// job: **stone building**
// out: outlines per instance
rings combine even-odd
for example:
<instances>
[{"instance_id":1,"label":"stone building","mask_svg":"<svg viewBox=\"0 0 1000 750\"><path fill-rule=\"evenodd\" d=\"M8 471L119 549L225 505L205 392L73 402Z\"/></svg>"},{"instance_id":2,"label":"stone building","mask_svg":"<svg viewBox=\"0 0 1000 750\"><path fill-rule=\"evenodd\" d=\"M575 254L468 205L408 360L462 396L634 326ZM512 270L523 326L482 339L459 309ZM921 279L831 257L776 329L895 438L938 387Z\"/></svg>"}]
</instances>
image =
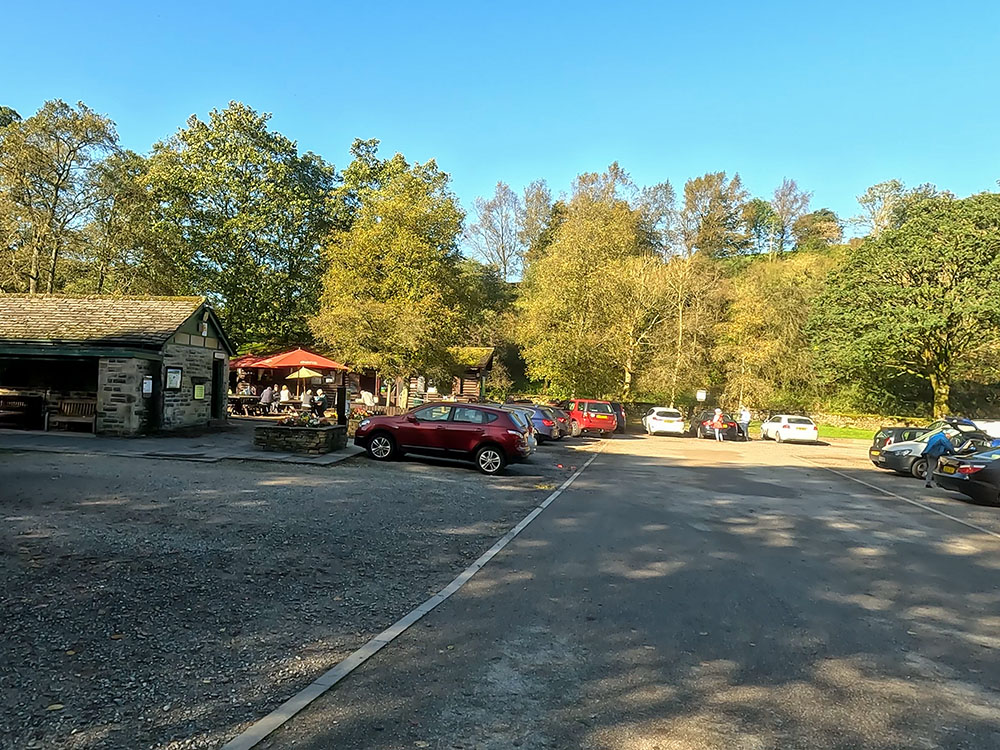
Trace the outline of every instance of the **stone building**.
<instances>
[{"instance_id":1,"label":"stone building","mask_svg":"<svg viewBox=\"0 0 1000 750\"><path fill-rule=\"evenodd\" d=\"M50 295L0 295L0 398L24 397L23 402L37 405L43 412L39 420L26 419L26 427L38 424L69 429L92 429L99 434L124 436L210 424L212 420L226 418L229 357L235 353L211 307L200 297L81 297Z\"/></svg>"}]
</instances>

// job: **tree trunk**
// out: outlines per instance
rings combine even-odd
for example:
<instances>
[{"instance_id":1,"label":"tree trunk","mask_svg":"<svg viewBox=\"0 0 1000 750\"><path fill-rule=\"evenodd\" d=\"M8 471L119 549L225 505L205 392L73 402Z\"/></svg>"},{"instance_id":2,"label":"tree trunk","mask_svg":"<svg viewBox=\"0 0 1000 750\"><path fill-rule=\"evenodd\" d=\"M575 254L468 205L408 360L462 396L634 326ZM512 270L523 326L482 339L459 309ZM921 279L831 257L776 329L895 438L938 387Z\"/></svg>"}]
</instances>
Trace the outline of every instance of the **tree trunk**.
<instances>
[{"instance_id":1,"label":"tree trunk","mask_svg":"<svg viewBox=\"0 0 1000 750\"><path fill-rule=\"evenodd\" d=\"M948 415L950 411L950 399L951 383L948 373L939 371L931 374L929 378L933 391L933 417L938 418L943 417Z\"/></svg>"},{"instance_id":2,"label":"tree trunk","mask_svg":"<svg viewBox=\"0 0 1000 750\"><path fill-rule=\"evenodd\" d=\"M623 370L623 381L621 397L622 402L628 402L630 398L633 378L633 360L631 354L627 358Z\"/></svg>"},{"instance_id":3,"label":"tree trunk","mask_svg":"<svg viewBox=\"0 0 1000 750\"><path fill-rule=\"evenodd\" d=\"M49 272L46 287L46 292L50 294L54 292L57 265L59 254L59 246L57 240L53 245L51 255Z\"/></svg>"},{"instance_id":4,"label":"tree trunk","mask_svg":"<svg viewBox=\"0 0 1000 750\"><path fill-rule=\"evenodd\" d=\"M37 244L33 244L31 260L29 271L29 294L35 294L39 288L37 282L39 277L40 257L40 252Z\"/></svg>"}]
</instances>

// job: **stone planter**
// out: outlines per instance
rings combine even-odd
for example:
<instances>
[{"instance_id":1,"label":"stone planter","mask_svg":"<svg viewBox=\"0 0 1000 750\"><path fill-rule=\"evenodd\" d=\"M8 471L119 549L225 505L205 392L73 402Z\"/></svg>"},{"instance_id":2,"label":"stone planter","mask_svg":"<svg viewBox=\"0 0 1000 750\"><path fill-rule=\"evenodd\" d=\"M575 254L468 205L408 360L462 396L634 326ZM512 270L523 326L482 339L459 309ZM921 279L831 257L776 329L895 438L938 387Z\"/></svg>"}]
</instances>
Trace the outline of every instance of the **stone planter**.
<instances>
[{"instance_id":1,"label":"stone planter","mask_svg":"<svg viewBox=\"0 0 1000 750\"><path fill-rule=\"evenodd\" d=\"M316 427L302 427L267 425L256 427L254 431L254 446L266 451L319 455L345 448L347 444L347 426L335 425Z\"/></svg>"}]
</instances>

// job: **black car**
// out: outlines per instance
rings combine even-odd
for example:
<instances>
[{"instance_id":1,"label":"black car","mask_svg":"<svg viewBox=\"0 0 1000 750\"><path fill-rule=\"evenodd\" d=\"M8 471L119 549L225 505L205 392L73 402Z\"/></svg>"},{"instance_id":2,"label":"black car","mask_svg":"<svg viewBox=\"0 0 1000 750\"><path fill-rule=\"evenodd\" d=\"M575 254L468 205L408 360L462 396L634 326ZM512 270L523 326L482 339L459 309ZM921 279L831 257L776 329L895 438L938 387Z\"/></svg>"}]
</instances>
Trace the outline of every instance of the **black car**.
<instances>
[{"instance_id":1,"label":"black car","mask_svg":"<svg viewBox=\"0 0 1000 750\"><path fill-rule=\"evenodd\" d=\"M919 479L924 479L928 461L922 456L927 442L936 431L924 433L914 440L890 444L883 449L877 459L876 466L904 475L910 475ZM993 446L993 438L980 431L966 432L950 427L946 429L946 434L958 455L967 455L988 450Z\"/></svg>"},{"instance_id":2,"label":"black car","mask_svg":"<svg viewBox=\"0 0 1000 750\"><path fill-rule=\"evenodd\" d=\"M1000 506L1000 453L1000 449L995 448L990 450L966 456L946 456L941 458L933 475L934 482L943 489L962 493L979 503Z\"/></svg>"},{"instance_id":3,"label":"black car","mask_svg":"<svg viewBox=\"0 0 1000 750\"><path fill-rule=\"evenodd\" d=\"M715 409L695 413L692 417L687 433L688 435L700 438L715 438L714 429L711 425L715 419ZM734 441L744 439L734 418L729 413L723 413L722 417L725 423L722 433L725 440Z\"/></svg>"},{"instance_id":4,"label":"black car","mask_svg":"<svg viewBox=\"0 0 1000 750\"><path fill-rule=\"evenodd\" d=\"M616 418L616 427L615 432L620 433L626 433L626 417L623 405L618 402L610 402Z\"/></svg>"},{"instance_id":5,"label":"black car","mask_svg":"<svg viewBox=\"0 0 1000 750\"><path fill-rule=\"evenodd\" d=\"M879 460L884 448L895 443L912 441L923 435L945 427L950 427L963 432L974 432L978 430L977 426L970 420L958 417L945 417L934 421L926 427L907 426L903 427L883 427L875 434L872 444L869 449L869 457L873 464L881 468L885 468Z\"/></svg>"}]
</instances>

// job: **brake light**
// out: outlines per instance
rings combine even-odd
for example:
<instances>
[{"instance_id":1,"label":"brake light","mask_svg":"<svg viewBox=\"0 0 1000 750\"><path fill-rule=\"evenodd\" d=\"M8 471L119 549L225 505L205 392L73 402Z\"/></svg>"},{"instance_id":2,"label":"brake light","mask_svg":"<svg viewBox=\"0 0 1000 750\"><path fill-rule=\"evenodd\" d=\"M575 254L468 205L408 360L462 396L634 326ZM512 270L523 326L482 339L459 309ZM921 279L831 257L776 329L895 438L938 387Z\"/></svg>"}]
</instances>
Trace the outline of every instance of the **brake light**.
<instances>
[{"instance_id":1,"label":"brake light","mask_svg":"<svg viewBox=\"0 0 1000 750\"><path fill-rule=\"evenodd\" d=\"M790 429L790 425L786 424L782 424L784 425L781 425L782 429Z\"/></svg>"},{"instance_id":2,"label":"brake light","mask_svg":"<svg viewBox=\"0 0 1000 750\"><path fill-rule=\"evenodd\" d=\"M884 446L887 446L893 444L894 440L892 436L888 437L885 443L884 442Z\"/></svg>"},{"instance_id":3,"label":"brake light","mask_svg":"<svg viewBox=\"0 0 1000 750\"><path fill-rule=\"evenodd\" d=\"M736 423L732 422L728 422L730 423L727 423L727 427L736 427Z\"/></svg>"},{"instance_id":4,"label":"brake light","mask_svg":"<svg viewBox=\"0 0 1000 750\"><path fill-rule=\"evenodd\" d=\"M542 422L543 425L549 427L553 426L554 424L553 420L547 419L543 419Z\"/></svg>"},{"instance_id":5,"label":"brake light","mask_svg":"<svg viewBox=\"0 0 1000 750\"><path fill-rule=\"evenodd\" d=\"M957 468L956 473L964 475L970 475L975 473L985 468L985 465L964 465Z\"/></svg>"}]
</instances>

